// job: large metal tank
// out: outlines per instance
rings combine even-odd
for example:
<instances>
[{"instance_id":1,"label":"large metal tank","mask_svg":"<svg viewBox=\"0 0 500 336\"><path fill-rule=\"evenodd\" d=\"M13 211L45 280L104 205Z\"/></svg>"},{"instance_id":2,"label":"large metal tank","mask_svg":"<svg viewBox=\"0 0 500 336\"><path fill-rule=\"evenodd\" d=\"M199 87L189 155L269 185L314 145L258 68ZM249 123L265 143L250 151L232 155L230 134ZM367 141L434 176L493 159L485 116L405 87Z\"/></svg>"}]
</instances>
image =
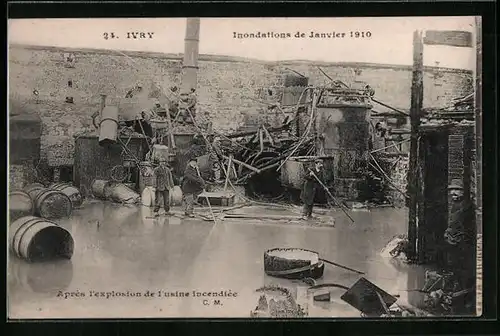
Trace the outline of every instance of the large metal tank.
<instances>
[{"instance_id":1,"label":"large metal tank","mask_svg":"<svg viewBox=\"0 0 500 336\"><path fill-rule=\"evenodd\" d=\"M74 183L81 191L82 195L89 196L91 193L91 186L94 179L107 180L112 180L112 169L116 166L122 166L130 156L123 152L123 147L119 144L115 144L105 147L99 145L99 137L94 134L76 136L75 144L74 167ZM121 141L126 144L128 149L135 157L139 161L143 161L148 150L147 140L144 137L136 135L130 136L122 136ZM132 173L136 174L138 180L138 169L134 167Z\"/></svg>"},{"instance_id":2,"label":"large metal tank","mask_svg":"<svg viewBox=\"0 0 500 336\"><path fill-rule=\"evenodd\" d=\"M337 196L354 201L359 198L361 190L364 188L369 147L370 135L370 112L372 107L369 96L358 90L329 88L322 91L319 97L317 107L317 117L315 121L315 127L319 138L316 144L318 156L333 156L333 162L331 167L334 177L334 189Z\"/></svg>"},{"instance_id":3,"label":"large metal tank","mask_svg":"<svg viewBox=\"0 0 500 336\"><path fill-rule=\"evenodd\" d=\"M41 135L41 131L42 125L41 120L36 114L25 114L21 115L9 116L9 164L21 164L29 162L36 162L40 159Z\"/></svg>"}]
</instances>

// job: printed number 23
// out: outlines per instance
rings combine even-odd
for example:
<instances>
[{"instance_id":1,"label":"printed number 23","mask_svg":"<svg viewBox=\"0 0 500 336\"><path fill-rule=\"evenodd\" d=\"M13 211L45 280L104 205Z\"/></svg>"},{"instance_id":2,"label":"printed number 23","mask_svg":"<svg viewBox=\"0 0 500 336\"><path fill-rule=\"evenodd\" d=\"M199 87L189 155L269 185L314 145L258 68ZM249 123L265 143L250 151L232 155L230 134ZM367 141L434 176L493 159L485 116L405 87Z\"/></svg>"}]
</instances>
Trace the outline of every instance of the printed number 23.
<instances>
[{"instance_id":1,"label":"printed number 23","mask_svg":"<svg viewBox=\"0 0 500 336\"><path fill-rule=\"evenodd\" d=\"M117 37L113 32L109 33L106 32L104 33L103 34L104 39L107 39L105 40L110 39L117 38Z\"/></svg>"}]
</instances>

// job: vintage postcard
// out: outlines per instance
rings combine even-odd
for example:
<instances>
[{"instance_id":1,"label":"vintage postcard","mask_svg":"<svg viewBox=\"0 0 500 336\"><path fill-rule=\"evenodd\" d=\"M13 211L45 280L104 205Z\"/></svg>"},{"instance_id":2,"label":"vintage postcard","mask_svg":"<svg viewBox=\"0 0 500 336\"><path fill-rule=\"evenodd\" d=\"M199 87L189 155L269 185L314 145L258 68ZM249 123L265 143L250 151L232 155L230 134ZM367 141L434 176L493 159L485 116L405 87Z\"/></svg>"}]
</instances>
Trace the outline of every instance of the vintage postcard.
<instances>
[{"instance_id":1,"label":"vintage postcard","mask_svg":"<svg viewBox=\"0 0 500 336\"><path fill-rule=\"evenodd\" d=\"M358 17L354 18L200 18L12 19L8 21L9 176L8 277L8 315L10 319L109 318L334 318L481 316L482 312L481 168L480 17Z\"/></svg>"}]
</instances>

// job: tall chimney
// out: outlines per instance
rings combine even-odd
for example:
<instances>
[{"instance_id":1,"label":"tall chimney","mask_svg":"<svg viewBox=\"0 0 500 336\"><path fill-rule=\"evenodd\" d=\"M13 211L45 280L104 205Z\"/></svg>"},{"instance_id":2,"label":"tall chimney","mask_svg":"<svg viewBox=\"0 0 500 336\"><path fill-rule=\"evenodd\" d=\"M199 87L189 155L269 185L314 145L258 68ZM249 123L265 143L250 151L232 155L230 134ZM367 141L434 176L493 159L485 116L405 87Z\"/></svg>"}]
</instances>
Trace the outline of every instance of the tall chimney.
<instances>
[{"instance_id":1,"label":"tall chimney","mask_svg":"<svg viewBox=\"0 0 500 336\"><path fill-rule=\"evenodd\" d=\"M198 60L199 46L199 42L200 18L188 18L186 24L185 47L184 53L183 68L183 75L181 89L181 93L189 93L191 88L195 88L196 90L197 84Z\"/></svg>"}]
</instances>

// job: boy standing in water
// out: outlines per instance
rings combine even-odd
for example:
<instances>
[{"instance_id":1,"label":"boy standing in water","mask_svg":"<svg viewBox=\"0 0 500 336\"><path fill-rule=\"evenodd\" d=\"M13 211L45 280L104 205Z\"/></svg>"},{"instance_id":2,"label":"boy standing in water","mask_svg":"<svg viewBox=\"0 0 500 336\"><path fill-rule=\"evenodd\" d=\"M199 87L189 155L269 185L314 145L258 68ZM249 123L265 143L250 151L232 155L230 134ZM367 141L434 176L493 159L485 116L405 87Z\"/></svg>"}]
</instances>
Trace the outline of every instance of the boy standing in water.
<instances>
[{"instance_id":1,"label":"boy standing in water","mask_svg":"<svg viewBox=\"0 0 500 336\"><path fill-rule=\"evenodd\" d=\"M154 178L155 196L155 200L154 215L158 216L159 211L160 207L160 199L163 198L163 204L166 216L170 214L170 190L174 189L174 184L171 170L168 166L166 158L161 158L160 161L159 166L154 169Z\"/></svg>"}]
</instances>

